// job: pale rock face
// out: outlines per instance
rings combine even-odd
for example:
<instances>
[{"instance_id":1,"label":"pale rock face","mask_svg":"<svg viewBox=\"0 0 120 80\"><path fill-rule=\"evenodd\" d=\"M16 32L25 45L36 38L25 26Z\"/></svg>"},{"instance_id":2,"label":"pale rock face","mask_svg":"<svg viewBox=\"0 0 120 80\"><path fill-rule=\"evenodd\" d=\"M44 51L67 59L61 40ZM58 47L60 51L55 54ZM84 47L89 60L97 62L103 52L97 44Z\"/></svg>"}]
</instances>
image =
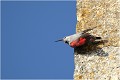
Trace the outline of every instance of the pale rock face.
<instances>
[{"instance_id":1,"label":"pale rock face","mask_svg":"<svg viewBox=\"0 0 120 80\"><path fill-rule=\"evenodd\" d=\"M78 53L75 49L74 61L75 59L75 61L74 80L120 80L120 0L77 0L77 20L76 31L77 33L86 29L96 27L94 26L98 27L96 28L92 31L89 32L93 35L103 37L101 38L108 41L108 42L98 45L95 49L83 51L81 49ZM104 53L106 53L109 55L104 55Z\"/></svg>"}]
</instances>

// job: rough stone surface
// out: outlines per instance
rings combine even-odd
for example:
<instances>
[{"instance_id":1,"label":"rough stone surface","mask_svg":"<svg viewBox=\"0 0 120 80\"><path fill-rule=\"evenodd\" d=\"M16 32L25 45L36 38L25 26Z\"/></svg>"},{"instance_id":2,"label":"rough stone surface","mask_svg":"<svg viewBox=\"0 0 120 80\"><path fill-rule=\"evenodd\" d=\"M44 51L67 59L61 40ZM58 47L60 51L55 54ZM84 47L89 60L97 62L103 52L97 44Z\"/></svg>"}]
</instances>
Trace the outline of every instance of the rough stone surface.
<instances>
[{"instance_id":1,"label":"rough stone surface","mask_svg":"<svg viewBox=\"0 0 120 80\"><path fill-rule=\"evenodd\" d=\"M80 51L76 51L76 48L75 50L74 61L75 61L74 80L120 80L120 0L77 0L77 19L76 32L79 32L89 28L97 27L93 30L89 32L93 35L102 37L103 40L107 40L108 42L96 46L96 48L94 48L91 50L84 50L80 49ZM91 47L90 45L89 47Z\"/></svg>"}]
</instances>

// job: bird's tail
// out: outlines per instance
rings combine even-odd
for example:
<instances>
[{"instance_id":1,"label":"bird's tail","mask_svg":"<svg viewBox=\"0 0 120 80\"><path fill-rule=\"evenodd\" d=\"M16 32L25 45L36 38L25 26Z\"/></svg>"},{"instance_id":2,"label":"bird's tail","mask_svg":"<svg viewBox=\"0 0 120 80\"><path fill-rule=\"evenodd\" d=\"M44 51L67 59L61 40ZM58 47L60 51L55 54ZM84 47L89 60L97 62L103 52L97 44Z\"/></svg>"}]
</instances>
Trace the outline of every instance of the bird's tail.
<instances>
[{"instance_id":1,"label":"bird's tail","mask_svg":"<svg viewBox=\"0 0 120 80\"><path fill-rule=\"evenodd\" d=\"M97 39L103 39L100 37L94 37Z\"/></svg>"}]
</instances>

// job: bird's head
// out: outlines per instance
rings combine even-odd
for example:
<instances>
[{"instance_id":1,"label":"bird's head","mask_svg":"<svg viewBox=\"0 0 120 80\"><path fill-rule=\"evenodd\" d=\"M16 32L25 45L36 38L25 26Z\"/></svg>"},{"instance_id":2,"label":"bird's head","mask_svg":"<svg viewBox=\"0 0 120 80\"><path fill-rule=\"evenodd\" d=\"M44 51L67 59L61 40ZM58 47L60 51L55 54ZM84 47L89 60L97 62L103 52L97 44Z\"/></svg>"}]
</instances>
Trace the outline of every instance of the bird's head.
<instances>
[{"instance_id":1,"label":"bird's head","mask_svg":"<svg viewBox=\"0 0 120 80\"><path fill-rule=\"evenodd\" d=\"M64 43L69 44L70 40L70 37L68 36L66 37L65 37L54 42L56 42L63 41Z\"/></svg>"}]
</instances>

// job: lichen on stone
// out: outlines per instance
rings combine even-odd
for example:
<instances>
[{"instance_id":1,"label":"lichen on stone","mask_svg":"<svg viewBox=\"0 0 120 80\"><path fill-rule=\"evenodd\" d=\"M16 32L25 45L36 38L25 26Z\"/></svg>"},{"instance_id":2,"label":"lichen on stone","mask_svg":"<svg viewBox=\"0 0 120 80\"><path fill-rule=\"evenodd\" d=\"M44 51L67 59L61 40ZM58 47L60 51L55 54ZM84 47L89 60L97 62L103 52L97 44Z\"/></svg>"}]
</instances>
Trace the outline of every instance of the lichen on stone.
<instances>
[{"instance_id":1,"label":"lichen on stone","mask_svg":"<svg viewBox=\"0 0 120 80\"><path fill-rule=\"evenodd\" d=\"M94 48L90 50L81 51L84 49L80 49L80 51L75 51L74 59L75 63L74 78L74 80L120 80L120 0L77 0L77 5L76 3L77 9L77 16L76 33L77 33L86 29L95 27L97 27L93 30L89 32L93 35L102 37L103 40L107 40L108 42L101 44L97 46L96 45L96 50L94 50L95 48ZM109 54L106 56L97 55L99 54L99 53L103 55L107 55L103 53L107 53ZM90 48L92 46L90 46L86 48ZM80 53L80 54L77 53L81 52ZM97 49L98 48L100 49ZM85 54L86 53L88 54Z\"/></svg>"}]
</instances>

